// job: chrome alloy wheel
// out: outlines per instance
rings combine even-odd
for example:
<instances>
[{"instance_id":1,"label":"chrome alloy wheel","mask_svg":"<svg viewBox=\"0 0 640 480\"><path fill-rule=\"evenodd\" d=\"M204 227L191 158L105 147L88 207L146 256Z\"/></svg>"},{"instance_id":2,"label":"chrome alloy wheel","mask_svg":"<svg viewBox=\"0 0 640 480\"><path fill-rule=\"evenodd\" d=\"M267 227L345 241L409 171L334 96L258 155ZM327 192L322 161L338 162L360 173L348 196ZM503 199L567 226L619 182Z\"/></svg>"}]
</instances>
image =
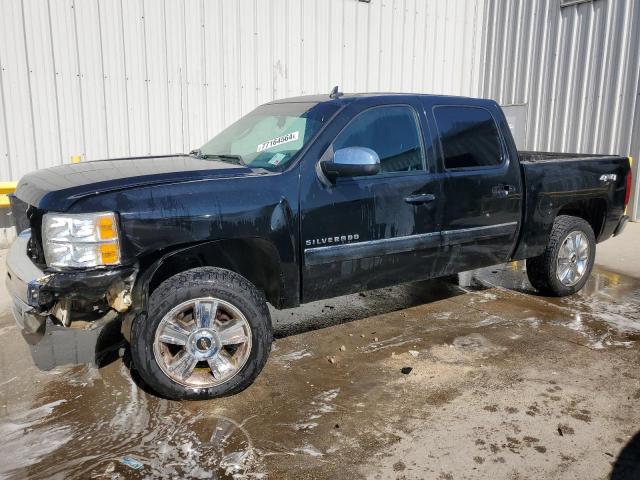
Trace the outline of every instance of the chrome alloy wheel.
<instances>
[{"instance_id":1,"label":"chrome alloy wheel","mask_svg":"<svg viewBox=\"0 0 640 480\"><path fill-rule=\"evenodd\" d=\"M250 324L240 310L230 303L220 299L209 297L188 300L176 306L163 317L159 324L154 337L153 351L156 362L164 373L174 381L186 387L195 388L206 388L220 385L231 379L243 368L250 354L252 341Z\"/></svg>"},{"instance_id":2,"label":"chrome alloy wheel","mask_svg":"<svg viewBox=\"0 0 640 480\"><path fill-rule=\"evenodd\" d=\"M567 235L558 252L557 260L556 273L558 280L566 286L570 287L578 283L584 275L588 267L590 253L588 240L585 234L580 231L573 231Z\"/></svg>"}]
</instances>

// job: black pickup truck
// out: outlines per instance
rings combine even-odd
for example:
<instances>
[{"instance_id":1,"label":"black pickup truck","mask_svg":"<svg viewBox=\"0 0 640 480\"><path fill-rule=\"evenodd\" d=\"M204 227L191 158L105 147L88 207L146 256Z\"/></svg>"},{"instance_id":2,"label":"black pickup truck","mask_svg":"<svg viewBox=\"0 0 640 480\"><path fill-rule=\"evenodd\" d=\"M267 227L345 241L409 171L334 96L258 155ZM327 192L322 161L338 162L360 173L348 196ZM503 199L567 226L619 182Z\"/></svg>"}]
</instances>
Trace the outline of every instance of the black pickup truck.
<instances>
[{"instance_id":1,"label":"black pickup truck","mask_svg":"<svg viewBox=\"0 0 640 480\"><path fill-rule=\"evenodd\" d=\"M395 94L341 94L334 91L331 95L290 98L259 106L191 154L95 161L31 172L20 181L12 204L19 235L8 255L8 289L13 297L15 315L26 339L33 343L47 334L62 338L65 332L78 338L108 317L115 318L130 347L132 363L144 381L159 393L170 398L210 398L237 392L251 384L266 363L272 340L272 327L267 302L278 308L291 308L305 302L411 281L430 278L525 258L531 284L544 295L570 295L584 286L594 263L596 243L621 233L627 221L624 211L629 198L631 175L628 157L524 152L517 151L501 108L494 101L446 96Z\"/></svg>"}]
</instances>

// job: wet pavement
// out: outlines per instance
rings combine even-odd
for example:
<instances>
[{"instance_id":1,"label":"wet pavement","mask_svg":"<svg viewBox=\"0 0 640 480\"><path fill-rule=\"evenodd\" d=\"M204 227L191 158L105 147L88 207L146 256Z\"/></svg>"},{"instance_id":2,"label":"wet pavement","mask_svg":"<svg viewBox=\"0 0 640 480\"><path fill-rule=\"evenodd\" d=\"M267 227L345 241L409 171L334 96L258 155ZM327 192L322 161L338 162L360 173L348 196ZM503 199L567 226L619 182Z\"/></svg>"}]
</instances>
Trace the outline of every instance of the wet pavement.
<instances>
[{"instance_id":1,"label":"wet pavement","mask_svg":"<svg viewBox=\"0 0 640 480\"><path fill-rule=\"evenodd\" d=\"M144 390L119 357L102 368L60 367L46 373L37 370L12 319L4 286L0 292L0 478L431 478L435 479L496 478L611 478L615 480L640 478L640 416L637 406L640 396L640 280L598 268L583 291L568 299L538 297L530 288L521 264L509 264L435 281L421 282L315 303L296 309L272 313L277 336L269 362L253 386L236 396L211 401L177 402L160 399Z\"/></svg>"}]
</instances>

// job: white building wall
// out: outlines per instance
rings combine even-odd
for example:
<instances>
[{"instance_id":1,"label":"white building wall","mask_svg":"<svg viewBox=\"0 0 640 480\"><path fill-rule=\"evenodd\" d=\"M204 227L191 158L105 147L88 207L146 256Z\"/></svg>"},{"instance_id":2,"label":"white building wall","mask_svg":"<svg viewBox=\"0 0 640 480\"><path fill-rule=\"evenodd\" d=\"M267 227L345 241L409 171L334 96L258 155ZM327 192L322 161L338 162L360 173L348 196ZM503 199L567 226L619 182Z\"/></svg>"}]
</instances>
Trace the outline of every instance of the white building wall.
<instances>
[{"instance_id":1,"label":"white building wall","mask_svg":"<svg viewBox=\"0 0 640 480\"><path fill-rule=\"evenodd\" d=\"M480 95L484 0L373 0L369 3L347 0L0 0L0 180L17 180L30 170L68 163L73 155L88 159L183 152L197 147L234 120L263 102L290 96L328 92L337 83L343 91L392 91L445 93L475 96Z\"/></svg>"},{"instance_id":2,"label":"white building wall","mask_svg":"<svg viewBox=\"0 0 640 480\"><path fill-rule=\"evenodd\" d=\"M525 105L527 110L524 148L534 150L632 155L635 159L634 171L637 186L640 157L640 0L593 0L562 7L559 0L492 0L487 2L481 95L494 99L503 105ZM629 211L637 218L640 212L637 187Z\"/></svg>"}]
</instances>

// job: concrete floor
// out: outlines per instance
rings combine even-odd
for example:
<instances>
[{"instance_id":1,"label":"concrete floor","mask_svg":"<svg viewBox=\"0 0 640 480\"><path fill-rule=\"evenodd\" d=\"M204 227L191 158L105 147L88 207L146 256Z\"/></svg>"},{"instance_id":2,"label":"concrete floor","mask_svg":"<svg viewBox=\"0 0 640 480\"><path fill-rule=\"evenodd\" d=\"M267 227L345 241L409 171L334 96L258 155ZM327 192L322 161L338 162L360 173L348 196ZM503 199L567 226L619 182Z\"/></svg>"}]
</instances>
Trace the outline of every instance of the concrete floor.
<instances>
[{"instance_id":1,"label":"concrete floor","mask_svg":"<svg viewBox=\"0 0 640 480\"><path fill-rule=\"evenodd\" d=\"M457 280L423 282L343 297L273 314L277 337L268 365L253 386L236 396L214 401L181 403L159 399L139 387L120 358L100 369L64 366L48 372L37 371L10 314L6 291L0 293L0 478L223 478L235 475L239 478L557 479L640 479L640 369L640 262L629 249L639 247L640 225L633 224L622 238L599 245L598 266L584 290L571 298L553 299L534 295L519 263L461 274ZM138 471L120 462L127 455L143 464ZM0 275L4 278L4 253L0 253Z\"/></svg>"}]
</instances>

